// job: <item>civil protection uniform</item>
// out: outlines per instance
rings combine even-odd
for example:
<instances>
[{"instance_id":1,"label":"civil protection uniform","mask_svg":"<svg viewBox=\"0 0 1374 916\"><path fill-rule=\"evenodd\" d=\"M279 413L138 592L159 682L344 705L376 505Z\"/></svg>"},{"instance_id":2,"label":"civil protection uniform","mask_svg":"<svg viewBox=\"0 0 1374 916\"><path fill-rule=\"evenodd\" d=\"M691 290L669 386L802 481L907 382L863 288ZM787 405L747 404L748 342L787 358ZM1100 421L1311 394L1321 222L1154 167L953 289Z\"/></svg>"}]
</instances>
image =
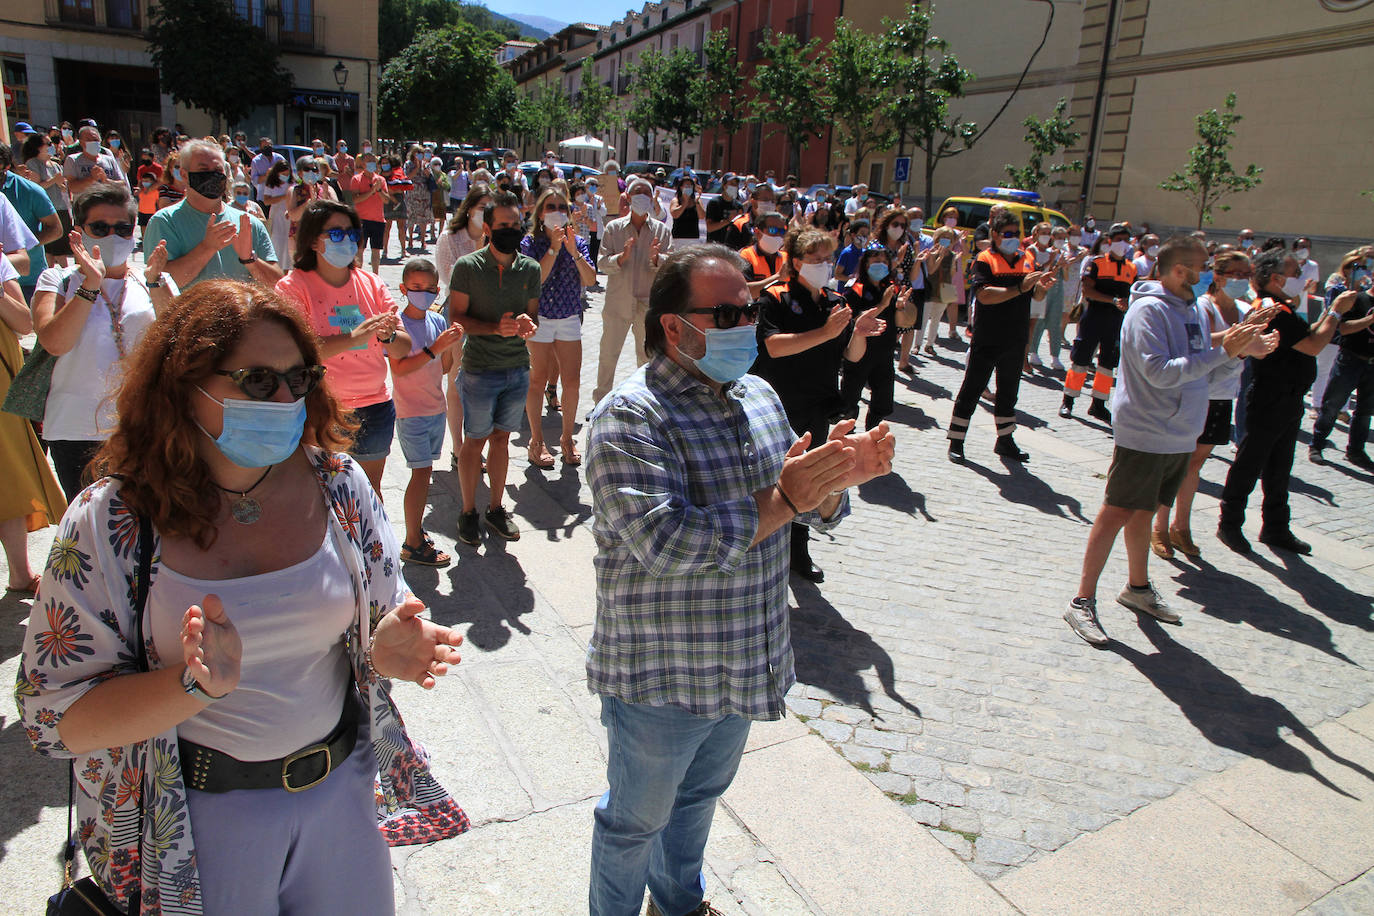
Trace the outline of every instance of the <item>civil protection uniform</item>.
<instances>
[{"instance_id":1,"label":"civil protection uniform","mask_svg":"<svg viewBox=\"0 0 1374 916\"><path fill-rule=\"evenodd\" d=\"M895 371L893 359L901 332L896 323L895 297L878 317L888 323L880 335L868 338L864 356L857 362L843 361L841 386L842 414L843 418L857 418L859 400L865 385L870 389L869 404L864 423L864 430L872 429L894 412ZM890 280L879 283L855 279L845 286L844 296L855 317L879 304L890 285Z\"/></svg>"},{"instance_id":2,"label":"civil protection uniform","mask_svg":"<svg viewBox=\"0 0 1374 916\"><path fill-rule=\"evenodd\" d=\"M726 231L725 244L738 252L753 246L754 239L753 226L754 215L747 209L731 220Z\"/></svg>"},{"instance_id":3,"label":"civil protection uniform","mask_svg":"<svg viewBox=\"0 0 1374 916\"><path fill-rule=\"evenodd\" d=\"M825 445L831 424L842 411L839 381L844 352L852 332L852 325L836 337L793 355L780 357L768 356L766 338L779 333L807 333L823 326L833 308L845 304L844 298L826 288L815 298L799 279L767 286L759 300L758 332L760 356L751 371L770 383L779 396L790 425L797 435L811 432L810 449ZM810 566L808 526L794 523L792 527L792 558L794 566Z\"/></svg>"},{"instance_id":4,"label":"civil protection uniform","mask_svg":"<svg viewBox=\"0 0 1374 916\"><path fill-rule=\"evenodd\" d=\"M1120 361L1120 339L1124 312L1111 303L1088 298L1085 291L1085 305L1070 355L1070 365L1064 380L1064 394L1068 399L1080 396L1096 351L1097 359L1091 392L1092 396L1105 402L1110 395L1116 370ZM1094 280L1097 294L1127 300L1137 275L1136 265L1128 258L1116 259L1108 253L1092 259L1085 277Z\"/></svg>"},{"instance_id":5,"label":"civil protection uniform","mask_svg":"<svg viewBox=\"0 0 1374 916\"><path fill-rule=\"evenodd\" d=\"M757 244L750 244L738 252L746 263L745 277L748 282L756 282L774 275L780 266L786 262L786 254L780 251L771 255L759 249Z\"/></svg>"},{"instance_id":6,"label":"civil protection uniform","mask_svg":"<svg viewBox=\"0 0 1374 916\"><path fill-rule=\"evenodd\" d=\"M956 399L948 433L948 439L963 441L980 397L995 372L997 380L994 407L995 423L999 440L1012 435L1016 425L1015 411L1029 330L1032 289L996 305L979 301L975 311L973 336L964 379ZM1035 257L1021 248L1010 260L997 248L979 252L972 264L972 299L983 286L1019 287L1027 275L1035 271Z\"/></svg>"}]
</instances>

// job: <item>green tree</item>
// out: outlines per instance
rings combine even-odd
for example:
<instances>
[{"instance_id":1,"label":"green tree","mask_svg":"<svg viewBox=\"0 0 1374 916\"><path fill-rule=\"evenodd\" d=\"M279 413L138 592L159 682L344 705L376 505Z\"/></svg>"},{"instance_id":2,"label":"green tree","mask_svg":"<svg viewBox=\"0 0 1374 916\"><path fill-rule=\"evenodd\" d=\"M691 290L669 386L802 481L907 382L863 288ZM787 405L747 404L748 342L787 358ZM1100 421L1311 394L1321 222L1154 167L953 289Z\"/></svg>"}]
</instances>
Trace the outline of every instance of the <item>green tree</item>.
<instances>
[{"instance_id":1,"label":"green tree","mask_svg":"<svg viewBox=\"0 0 1374 916\"><path fill-rule=\"evenodd\" d=\"M158 72L161 87L175 102L205 111L212 117L212 133L221 134L222 120L232 125L246 118L258 105L273 105L288 99L292 84L292 73L280 66L280 50L262 30L234 12L232 5L221 0L159 0L149 11L148 43L150 56Z\"/></svg>"},{"instance_id":2,"label":"green tree","mask_svg":"<svg viewBox=\"0 0 1374 916\"><path fill-rule=\"evenodd\" d=\"M1007 164L1005 169L1013 187L1036 191L1044 187L1060 187L1065 185L1062 174L1082 172L1083 160L1053 163L1045 172L1045 160L1055 157L1078 142L1082 135L1080 131L1073 129L1074 119L1065 115L1067 100L1060 97L1050 117L1042 119L1031 114L1022 123L1027 129L1025 141L1032 151L1025 166L1017 167Z\"/></svg>"},{"instance_id":3,"label":"green tree","mask_svg":"<svg viewBox=\"0 0 1374 916\"><path fill-rule=\"evenodd\" d=\"M1259 176L1263 170L1251 162L1243 172L1237 172L1229 159L1236 124L1243 118L1235 112L1236 93L1227 94L1223 112L1213 108L1195 117L1199 142L1189 152L1189 161L1184 170L1175 172L1158 185L1160 189L1183 194L1195 207L1198 215L1197 228L1211 222L1214 207L1224 212L1230 209L1229 205L1218 205L1221 199L1229 195L1249 191L1261 183Z\"/></svg>"},{"instance_id":4,"label":"green tree","mask_svg":"<svg viewBox=\"0 0 1374 916\"><path fill-rule=\"evenodd\" d=\"M824 86L831 103L831 114L839 143L852 149L855 175L860 175L863 162L868 153L889 148L897 139L898 131L888 117L891 91L887 81L888 62L878 37L854 27L848 20L841 18L836 23L835 35L827 47L823 63Z\"/></svg>"},{"instance_id":5,"label":"green tree","mask_svg":"<svg viewBox=\"0 0 1374 916\"><path fill-rule=\"evenodd\" d=\"M727 156L727 162L733 162L733 136L747 124L742 95L744 83L736 50L727 31L722 30L709 33L704 44L705 60L705 77L704 96L717 136L722 133L726 136L731 147Z\"/></svg>"},{"instance_id":6,"label":"green tree","mask_svg":"<svg viewBox=\"0 0 1374 916\"><path fill-rule=\"evenodd\" d=\"M384 134L396 136L421 136L439 139L466 136L483 122L483 106L498 69L492 52L503 40L497 33L479 31L465 21L423 35L396 55L382 70L379 87L379 125Z\"/></svg>"},{"instance_id":7,"label":"green tree","mask_svg":"<svg viewBox=\"0 0 1374 916\"><path fill-rule=\"evenodd\" d=\"M581 70L581 86L575 109L576 124L585 134L599 138L616 129L620 118L614 90L600 81L596 76L592 58L583 58Z\"/></svg>"},{"instance_id":8,"label":"green tree","mask_svg":"<svg viewBox=\"0 0 1374 916\"><path fill-rule=\"evenodd\" d=\"M660 89L664 58L655 49L642 53L638 62L625 70L629 79L630 103L625 115L625 121L641 138L641 148L652 150L658 127L658 100L661 94ZM652 152L645 157L652 158Z\"/></svg>"},{"instance_id":9,"label":"green tree","mask_svg":"<svg viewBox=\"0 0 1374 916\"><path fill-rule=\"evenodd\" d=\"M479 140L489 146L496 146L499 138L527 127L524 119L528 119L528 110L510 72L498 66L487 86L485 98L475 114L470 133L471 140Z\"/></svg>"},{"instance_id":10,"label":"green tree","mask_svg":"<svg viewBox=\"0 0 1374 916\"><path fill-rule=\"evenodd\" d=\"M574 113L570 101L562 89L561 85L547 84L536 95L536 116L542 143L555 144L566 136L574 122Z\"/></svg>"},{"instance_id":11,"label":"green tree","mask_svg":"<svg viewBox=\"0 0 1374 916\"><path fill-rule=\"evenodd\" d=\"M946 40L931 34L931 14L916 2L911 2L905 19L896 22L884 17L882 44L887 63L892 94L888 110L889 119L901 126L903 142L909 135L918 150L924 153L924 209L929 214L933 206L933 177L939 162L968 150L978 138L978 126L950 113L949 100L963 96L964 86L973 79L973 74L959 65Z\"/></svg>"},{"instance_id":12,"label":"green tree","mask_svg":"<svg viewBox=\"0 0 1374 916\"><path fill-rule=\"evenodd\" d=\"M681 160L681 151L686 139L700 132L705 115L707 84L695 53L684 48L678 48L666 55L651 50L641 57L641 67L651 56L654 73L650 79L652 123L653 128L668 134L673 141L675 155Z\"/></svg>"},{"instance_id":13,"label":"green tree","mask_svg":"<svg viewBox=\"0 0 1374 916\"><path fill-rule=\"evenodd\" d=\"M383 67L404 49L413 43L417 36L463 22L469 23L480 32L493 31L505 38L521 38L520 30L509 20L500 21L484 6L452 0L380 0L378 20L378 55Z\"/></svg>"},{"instance_id":14,"label":"green tree","mask_svg":"<svg viewBox=\"0 0 1374 916\"><path fill-rule=\"evenodd\" d=\"M799 172L801 151L812 137L819 137L830 123L830 99L822 81L815 78L820 69L820 39L813 39L804 45L791 33L771 34L761 50L767 62L756 69L753 80L756 93L752 112L754 120L765 125L775 125L768 135L783 133L787 141L789 155L786 170L795 173Z\"/></svg>"}]
</instances>

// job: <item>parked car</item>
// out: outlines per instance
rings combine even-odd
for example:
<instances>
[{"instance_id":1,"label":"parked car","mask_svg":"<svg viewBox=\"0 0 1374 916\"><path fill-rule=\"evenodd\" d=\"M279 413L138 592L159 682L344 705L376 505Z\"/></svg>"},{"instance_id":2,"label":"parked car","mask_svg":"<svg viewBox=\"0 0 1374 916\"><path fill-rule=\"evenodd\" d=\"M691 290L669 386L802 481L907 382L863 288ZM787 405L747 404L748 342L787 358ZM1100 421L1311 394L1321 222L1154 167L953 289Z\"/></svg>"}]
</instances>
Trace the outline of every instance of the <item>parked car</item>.
<instances>
[{"instance_id":1,"label":"parked car","mask_svg":"<svg viewBox=\"0 0 1374 916\"><path fill-rule=\"evenodd\" d=\"M843 202L854 196L853 186L849 185L838 185L833 188L833 194L836 199ZM889 195L869 190L868 192L869 198L882 205L890 204L893 198Z\"/></svg>"},{"instance_id":2,"label":"parked car","mask_svg":"<svg viewBox=\"0 0 1374 916\"><path fill-rule=\"evenodd\" d=\"M573 169L580 169L584 180L589 176L602 174L601 170L591 166L574 163L558 162L556 166L562 173L564 179L571 181ZM519 164L519 168L525 176L527 185L532 185L534 177L539 170L546 165L541 161L526 161Z\"/></svg>"},{"instance_id":3,"label":"parked car","mask_svg":"<svg viewBox=\"0 0 1374 916\"><path fill-rule=\"evenodd\" d=\"M1020 218L1022 238L1029 238L1033 227L1042 221L1049 221L1052 226L1069 226L1071 222L1066 215L1059 211L1044 207L1041 197L1037 192L998 187L984 187L978 196L959 196L947 198L942 204L928 215L926 226L936 227L939 215L952 206L959 212L958 227L972 231L979 225L987 220L991 207L996 204L1004 205Z\"/></svg>"},{"instance_id":4,"label":"parked car","mask_svg":"<svg viewBox=\"0 0 1374 916\"><path fill-rule=\"evenodd\" d=\"M636 160L626 163L621 170L623 175L627 178L632 175L639 174L653 175L660 168L666 173L673 172L675 168L671 163L659 161Z\"/></svg>"},{"instance_id":5,"label":"parked car","mask_svg":"<svg viewBox=\"0 0 1374 916\"><path fill-rule=\"evenodd\" d=\"M699 189L708 191L708 187L712 182L712 174L709 170L693 169L682 167L669 172L667 185L674 186L681 176L691 173Z\"/></svg>"}]
</instances>

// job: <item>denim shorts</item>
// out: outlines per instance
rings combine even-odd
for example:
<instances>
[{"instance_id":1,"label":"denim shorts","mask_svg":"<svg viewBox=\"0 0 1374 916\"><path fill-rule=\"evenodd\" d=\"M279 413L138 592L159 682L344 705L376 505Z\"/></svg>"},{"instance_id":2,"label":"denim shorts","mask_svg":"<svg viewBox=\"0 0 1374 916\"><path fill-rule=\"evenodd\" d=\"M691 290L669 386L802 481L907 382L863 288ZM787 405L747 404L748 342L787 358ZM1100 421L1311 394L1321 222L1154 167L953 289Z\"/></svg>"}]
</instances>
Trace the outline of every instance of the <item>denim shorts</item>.
<instances>
[{"instance_id":1,"label":"denim shorts","mask_svg":"<svg viewBox=\"0 0 1374 916\"><path fill-rule=\"evenodd\" d=\"M495 431L514 432L520 430L525 416L525 401L529 385L529 368L513 368L473 372L465 369L460 371L456 381L464 414L463 423L465 436L474 439L486 439Z\"/></svg>"},{"instance_id":2,"label":"denim shorts","mask_svg":"<svg viewBox=\"0 0 1374 916\"><path fill-rule=\"evenodd\" d=\"M396 416L393 402L389 399L383 402L353 409L355 417L360 424L355 436L353 446L348 452L356 461L375 461L384 459L388 456L393 438Z\"/></svg>"},{"instance_id":3,"label":"denim shorts","mask_svg":"<svg viewBox=\"0 0 1374 916\"><path fill-rule=\"evenodd\" d=\"M441 455L447 425L445 413L432 415L396 418L396 436L407 466L412 469L432 467Z\"/></svg>"}]
</instances>

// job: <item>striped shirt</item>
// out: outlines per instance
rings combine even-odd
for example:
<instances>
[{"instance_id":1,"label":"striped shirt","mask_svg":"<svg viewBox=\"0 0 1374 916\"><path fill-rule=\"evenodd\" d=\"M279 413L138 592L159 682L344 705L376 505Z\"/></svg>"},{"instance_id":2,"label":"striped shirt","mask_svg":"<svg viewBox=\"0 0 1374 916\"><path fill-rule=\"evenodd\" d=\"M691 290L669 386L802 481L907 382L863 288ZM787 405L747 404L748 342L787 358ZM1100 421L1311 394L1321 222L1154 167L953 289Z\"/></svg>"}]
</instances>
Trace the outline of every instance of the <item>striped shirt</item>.
<instances>
[{"instance_id":1,"label":"striped shirt","mask_svg":"<svg viewBox=\"0 0 1374 916\"><path fill-rule=\"evenodd\" d=\"M593 412L587 460L596 542L597 618L587 657L589 691L631 703L680 706L696 716L715 717L733 713L752 720L775 720L783 715L783 696L795 680L787 610L790 528L787 524L752 547L759 520L753 493L776 484L794 437L776 393L754 375L727 386L722 397L666 356L656 355L601 402ZM807 512L798 520L823 530L835 526L850 509L846 495L830 520Z\"/></svg>"}]
</instances>

